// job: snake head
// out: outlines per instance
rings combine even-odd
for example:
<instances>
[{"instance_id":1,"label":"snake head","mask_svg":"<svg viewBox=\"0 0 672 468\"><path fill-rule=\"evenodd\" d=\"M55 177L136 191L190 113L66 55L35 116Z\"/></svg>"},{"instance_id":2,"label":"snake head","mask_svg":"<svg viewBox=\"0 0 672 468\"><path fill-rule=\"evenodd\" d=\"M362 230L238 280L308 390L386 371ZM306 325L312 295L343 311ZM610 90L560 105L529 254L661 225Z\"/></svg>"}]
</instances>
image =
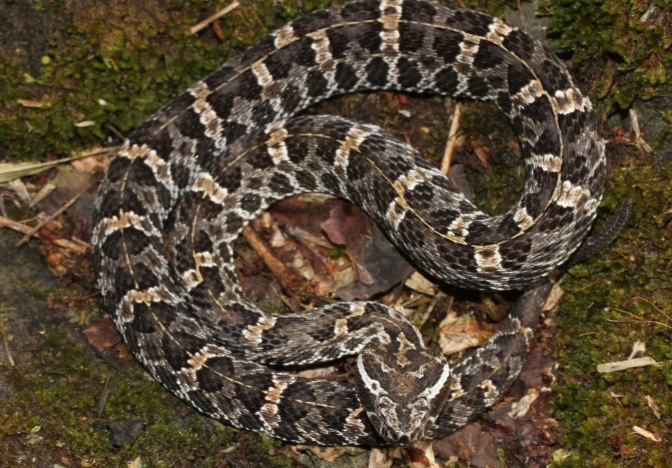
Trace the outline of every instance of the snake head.
<instances>
[{"instance_id":1,"label":"snake head","mask_svg":"<svg viewBox=\"0 0 672 468\"><path fill-rule=\"evenodd\" d=\"M404 346L373 344L363 350L358 357L355 381L358 396L367 415L375 429L388 444L398 446L407 446L424 438L424 434L431 428L441 411L448 396L450 369L444 357L436 350L428 349L421 345L412 346L407 340ZM396 340L406 340L402 333Z\"/></svg>"}]
</instances>

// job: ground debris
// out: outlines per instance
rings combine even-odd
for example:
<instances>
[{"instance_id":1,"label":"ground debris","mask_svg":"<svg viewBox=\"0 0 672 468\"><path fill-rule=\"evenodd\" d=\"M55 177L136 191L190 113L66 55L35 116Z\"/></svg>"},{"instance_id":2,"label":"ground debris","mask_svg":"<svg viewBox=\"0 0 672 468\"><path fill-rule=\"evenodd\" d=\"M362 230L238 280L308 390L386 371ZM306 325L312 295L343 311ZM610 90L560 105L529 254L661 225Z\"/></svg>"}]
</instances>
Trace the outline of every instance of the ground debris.
<instances>
[{"instance_id":1,"label":"ground debris","mask_svg":"<svg viewBox=\"0 0 672 468\"><path fill-rule=\"evenodd\" d=\"M110 430L110 441L114 447L122 447L134 443L140 435L145 424L141 421L129 420L118 420L108 422L108 427Z\"/></svg>"},{"instance_id":2,"label":"ground debris","mask_svg":"<svg viewBox=\"0 0 672 468\"><path fill-rule=\"evenodd\" d=\"M121 336L109 316L105 315L103 318L86 328L83 332L86 335L88 343L99 352L102 352L112 348L121 341Z\"/></svg>"}]
</instances>

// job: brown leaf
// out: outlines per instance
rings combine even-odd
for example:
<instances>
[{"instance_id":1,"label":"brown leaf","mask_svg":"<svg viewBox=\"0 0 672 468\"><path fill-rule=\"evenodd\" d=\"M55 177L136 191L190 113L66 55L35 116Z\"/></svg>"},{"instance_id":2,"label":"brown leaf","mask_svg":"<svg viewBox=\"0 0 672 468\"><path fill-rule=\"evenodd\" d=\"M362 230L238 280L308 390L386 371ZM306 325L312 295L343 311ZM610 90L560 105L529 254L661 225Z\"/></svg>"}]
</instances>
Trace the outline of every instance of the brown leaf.
<instances>
[{"instance_id":1,"label":"brown leaf","mask_svg":"<svg viewBox=\"0 0 672 468\"><path fill-rule=\"evenodd\" d=\"M661 409L651 396L647 395L644 397L649 407L652 411L658 420L661 418Z\"/></svg>"},{"instance_id":2,"label":"brown leaf","mask_svg":"<svg viewBox=\"0 0 672 468\"><path fill-rule=\"evenodd\" d=\"M98 155L100 156L90 157L74 160L70 162L71 166L78 172L90 172L99 171L101 172L105 170L109 167L110 159L111 159L109 155ZM91 150L93 152L98 151L103 149L101 148L95 148Z\"/></svg>"},{"instance_id":3,"label":"brown leaf","mask_svg":"<svg viewBox=\"0 0 672 468\"><path fill-rule=\"evenodd\" d=\"M291 447L292 451L297 453L300 451L309 451L318 458L323 460L329 463L332 463L345 454L347 449L344 447L324 447L309 445L296 445Z\"/></svg>"},{"instance_id":4,"label":"brown leaf","mask_svg":"<svg viewBox=\"0 0 672 468\"><path fill-rule=\"evenodd\" d=\"M363 211L349 204L341 204L329 210L329 218L320 225L329 238L334 244L346 246L349 256L354 261L361 247L372 234L372 222Z\"/></svg>"},{"instance_id":5,"label":"brown leaf","mask_svg":"<svg viewBox=\"0 0 672 468\"><path fill-rule=\"evenodd\" d=\"M339 245L345 245L347 253L354 267L355 273L353 282L337 291L336 295L343 300L367 299L373 296L387 291L404 280L412 272L412 268L362 210L349 204L334 207L329 211L330 217L321 226L331 241Z\"/></svg>"},{"instance_id":6,"label":"brown leaf","mask_svg":"<svg viewBox=\"0 0 672 468\"><path fill-rule=\"evenodd\" d=\"M410 463L422 465L427 466L431 465L432 462L423 449L414 445L406 448L407 458Z\"/></svg>"},{"instance_id":7,"label":"brown leaf","mask_svg":"<svg viewBox=\"0 0 672 468\"><path fill-rule=\"evenodd\" d=\"M90 345L94 347L97 351L102 352L113 347L121 341L121 336L118 332L109 316L106 316L83 331L87 337L87 340Z\"/></svg>"},{"instance_id":8,"label":"brown leaf","mask_svg":"<svg viewBox=\"0 0 672 468\"><path fill-rule=\"evenodd\" d=\"M482 344L488 339L491 333L482 329L478 322L473 315L465 315L457 316L451 313L439 324L439 345L444 355L451 355Z\"/></svg>"},{"instance_id":9,"label":"brown leaf","mask_svg":"<svg viewBox=\"0 0 672 468\"><path fill-rule=\"evenodd\" d=\"M476 155L481 162L486 168L490 168L489 162L490 158L490 150L488 146L484 145L481 138L476 138L471 140L471 145L475 155Z\"/></svg>"},{"instance_id":10,"label":"brown leaf","mask_svg":"<svg viewBox=\"0 0 672 468\"><path fill-rule=\"evenodd\" d=\"M483 431L478 423L471 423L455 433L449 436L434 442L433 446L436 455L443 458L447 458L451 456L456 456L469 462L469 466L476 467L493 467L500 466L496 448L495 439L490 433Z\"/></svg>"},{"instance_id":11,"label":"brown leaf","mask_svg":"<svg viewBox=\"0 0 672 468\"><path fill-rule=\"evenodd\" d=\"M341 200L333 198L317 197L309 198L305 195L284 200L273 205L270 210L274 219L282 226L291 226L298 227L319 239L326 239L321 224L329 218L331 209L336 206L345 203Z\"/></svg>"}]
</instances>

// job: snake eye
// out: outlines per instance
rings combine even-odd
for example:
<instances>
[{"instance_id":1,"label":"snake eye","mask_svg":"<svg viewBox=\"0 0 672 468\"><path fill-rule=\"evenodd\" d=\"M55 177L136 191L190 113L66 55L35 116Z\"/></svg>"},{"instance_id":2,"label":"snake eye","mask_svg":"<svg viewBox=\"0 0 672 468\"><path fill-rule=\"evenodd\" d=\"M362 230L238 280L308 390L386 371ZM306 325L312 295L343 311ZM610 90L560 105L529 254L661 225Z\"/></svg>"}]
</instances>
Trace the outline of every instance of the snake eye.
<instances>
[{"instance_id":1,"label":"snake eye","mask_svg":"<svg viewBox=\"0 0 672 468\"><path fill-rule=\"evenodd\" d=\"M388 409L392 407L393 403L391 399L386 396L381 396L378 400L378 407L382 409Z\"/></svg>"}]
</instances>

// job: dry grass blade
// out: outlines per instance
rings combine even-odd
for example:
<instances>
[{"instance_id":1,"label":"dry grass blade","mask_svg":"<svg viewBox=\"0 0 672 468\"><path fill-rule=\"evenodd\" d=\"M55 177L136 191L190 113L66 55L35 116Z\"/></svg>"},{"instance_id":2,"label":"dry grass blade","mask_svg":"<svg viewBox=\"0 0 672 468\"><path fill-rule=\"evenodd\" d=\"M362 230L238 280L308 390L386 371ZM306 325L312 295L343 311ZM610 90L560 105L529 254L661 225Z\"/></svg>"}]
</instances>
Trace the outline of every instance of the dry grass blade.
<instances>
[{"instance_id":1,"label":"dry grass blade","mask_svg":"<svg viewBox=\"0 0 672 468\"><path fill-rule=\"evenodd\" d=\"M597 365L597 371L600 373L609 373L616 372L632 368L650 366L659 366L658 362L652 358L648 357L639 358L631 359L624 361L619 361L613 362Z\"/></svg>"},{"instance_id":2,"label":"dry grass blade","mask_svg":"<svg viewBox=\"0 0 672 468\"><path fill-rule=\"evenodd\" d=\"M225 15L236 8L239 7L239 3L236 1L214 14L192 27L190 29L190 33L194 34L203 29L216 20Z\"/></svg>"},{"instance_id":3,"label":"dry grass blade","mask_svg":"<svg viewBox=\"0 0 672 468\"><path fill-rule=\"evenodd\" d=\"M661 326L665 328L672 329L672 325L667 324L659 321L646 319L636 314L627 311L622 309L612 307L611 309L625 314L634 318L631 320L609 320L618 323L630 323L649 324L653 324ZM667 314L663 314L669 319L670 318ZM656 309L660 311L657 307Z\"/></svg>"},{"instance_id":4,"label":"dry grass blade","mask_svg":"<svg viewBox=\"0 0 672 468\"><path fill-rule=\"evenodd\" d=\"M85 153L75 156L44 163L0 163L0 183L4 183L16 179L36 174L59 165L85 158L96 156L103 154L108 154L115 153L119 147L114 147L96 151L89 153Z\"/></svg>"},{"instance_id":5,"label":"dry grass blade","mask_svg":"<svg viewBox=\"0 0 672 468\"><path fill-rule=\"evenodd\" d=\"M73 197L54 213L43 220L36 226L28 231L19 241L16 246L19 246L28 241L30 237L34 235L35 233L49 222L58 216L66 210L80 198L90 187L88 186L81 190Z\"/></svg>"},{"instance_id":6,"label":"dry grass blade","mask_svg":"<svg viewBox=\"0 0 672 468\"><path fill-rule=\"evenodd\" d=\"M447 143L444 152L440 169L443 174L447 174L452 160L452 156L457 143L461 113L461 103L458 102L455 106L450 128L449 130Z\"/></svg>"},{"instance_id":7,"label":"dry grass blade","mask_svg":"<svg viewBox=\"0 0 672 468\"><path fill-rule=\"evenodd\" d=\"M9 340L6 333L4 326L5 318L4 316L0 316L0 334L2 337L3 350L10 367L14 367L15 365L9 346Z\"/></svg>"},{"instance_id":8,"label":"dry grass blade","mask_svg":"<svg viewBox=\"0 0 672 468\"><path fill-rule=\"evenodd\" d=\"M91 246L81 241L75 242L65 239L55 239L49 241L57 246L68 250L80 255L85 253ZM38 232L34 232L34 229L24 224L2 216L0 216L0 227L6 227L25 234L32 233L29 235L39 238Z\"/></svg>"}]
</instances>

